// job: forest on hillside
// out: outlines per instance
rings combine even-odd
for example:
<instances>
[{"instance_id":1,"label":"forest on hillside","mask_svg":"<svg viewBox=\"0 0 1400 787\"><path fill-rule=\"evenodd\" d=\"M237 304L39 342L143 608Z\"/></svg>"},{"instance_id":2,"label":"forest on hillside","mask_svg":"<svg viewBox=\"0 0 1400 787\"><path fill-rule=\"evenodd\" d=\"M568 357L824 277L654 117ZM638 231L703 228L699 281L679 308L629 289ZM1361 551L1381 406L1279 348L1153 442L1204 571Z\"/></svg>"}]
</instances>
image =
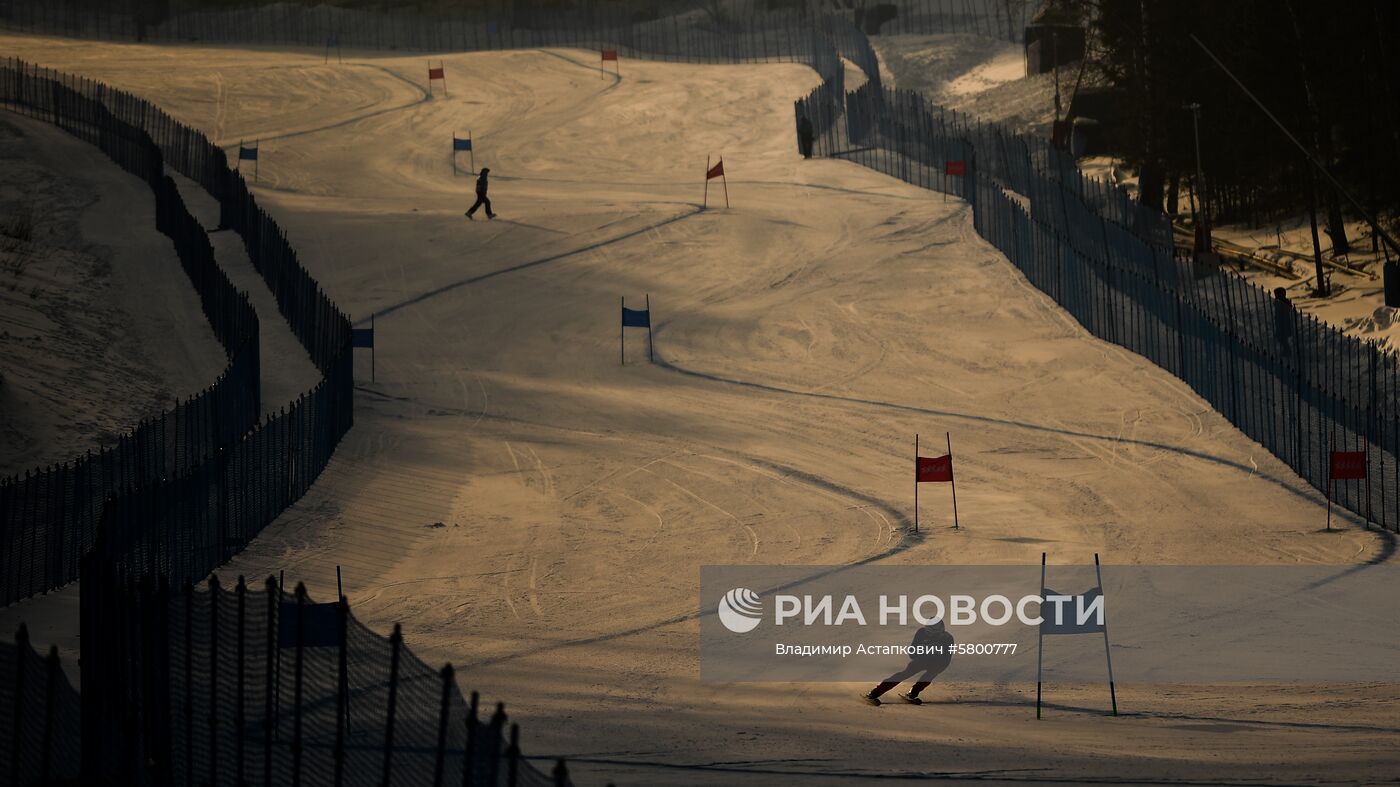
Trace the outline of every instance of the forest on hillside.
<instances>
[{"instance_id":1,"label":"forest on hillside","mask_svg":"<svg viewBox=\"0 0 1400 787\"><path fill-rule=\"evenodd\" d=\"M1069 0L1090 27L1089 67L1120 92L1126 120L1117 136L1118 153L1139 173L1140 199L1145 204L1175 212L1182 185L1196 180L1196 148L1192 105L1199 105L1200 157L1212 203L1236 212L1232 219L1259 222L1279 214L1305 209L1313 198L1338 254L1359 239L1345 237L1341 218L1360 219L1346 193L1389 228L1396 226L1400 193L1400 97L1397 93L1395 35L1400 26L1400 4L1387 0ZM1305 155L1224 70L1228 69L1342 186L1345 194L1308 164ZM1215 64L1205 47L1224 65Z\"/></svg>"}]
</instances>

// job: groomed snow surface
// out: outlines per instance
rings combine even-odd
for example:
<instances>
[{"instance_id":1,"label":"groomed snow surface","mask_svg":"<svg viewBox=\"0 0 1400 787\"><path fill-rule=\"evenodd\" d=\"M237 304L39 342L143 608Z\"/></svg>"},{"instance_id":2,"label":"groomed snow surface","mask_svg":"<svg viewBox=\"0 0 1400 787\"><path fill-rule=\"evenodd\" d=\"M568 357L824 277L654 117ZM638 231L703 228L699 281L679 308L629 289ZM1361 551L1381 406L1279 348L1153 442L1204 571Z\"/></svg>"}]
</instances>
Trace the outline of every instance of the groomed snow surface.
<instances>
[{"instance_id":1,"label":"groomed snow surface","mask_svg":"<svg viewBox=\"0 0 1400 787\"><path fill-rule=\"evenodd\" d=\"M968 34L873 36L870 40L880 60L883 81L886 86L920 93L936 104L981 121L998 123L1014 131L1048 138L1054 117L1055 74L1049 73L1027 77L1024 48L1019 44ZM1077 66L1062 66L1059 76L1063 107L1068 110L1078 72Z\"/></svg>"},{"instance_id":2,"label":"groomed snow surface","mask_svg":"<svg viewBox=\"0 0 1400 787\"><path fill-rule=\"evenodd\" d=\"M622 61L621 79L599 76L596 52L565 50L446 55L448 93L426 94L426 57L347 52L345 65L323 65L321 53L149 47L8 37L8 52L140 93L225 143L262 138L260 200L285 228L312 273L357 321L377 313L377 382L371 382L368 353L357 359L356 425L315 487L221 574L285 572L328 598L340 563L355 613L381 632L401 620L409 645L430 663L453 662L464 687L506 702L532 756L567 756L579 784L849 784L873 779L964 776L993 784L1032 781L1317 783L1381 779L1400 771L1396 686L1119 686L1120 718L1107 717L1107 687L1047 685L1048 720L1033 720L1034 685L934 685L928 706L866 707L856 685L706 684L697 681L697 573L700 564L989 563L1087 563L1097 551L1106 563L1351 563L1390 559L1392 542L1345 520L1339 533L1323 534L1323 499L1175 380L1140 358L1090 337L973 232L968 207L841 161L799 159L792 134L792 101L818 82L802 65L704 66ZM923 494L925 533L911 535L909 456L915 431L936 443L947 430L958 455L961 531L950 531L948 500ZM466 221L473 177L451 172L450 137L471 130L499 219ZM646 363L644 331L629 331L627 366L618 364L618 297L635 307L651 294L657 363ZM714 181L708 211L700 207L705 157L724 155L731 209Z\"/></svg>"}]
</instances>

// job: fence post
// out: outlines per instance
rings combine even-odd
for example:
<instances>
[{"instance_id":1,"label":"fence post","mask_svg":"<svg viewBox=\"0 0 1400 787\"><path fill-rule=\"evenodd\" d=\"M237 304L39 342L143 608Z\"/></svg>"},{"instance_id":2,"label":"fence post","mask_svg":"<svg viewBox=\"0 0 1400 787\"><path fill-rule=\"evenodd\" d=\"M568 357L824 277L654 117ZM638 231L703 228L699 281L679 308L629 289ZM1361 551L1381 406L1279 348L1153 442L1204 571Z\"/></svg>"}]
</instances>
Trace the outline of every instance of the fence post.
<instances>
[{"instance_id":1,"label":"fence post","mask_svg":"<svg viewBox=\"0 0 1400 787\"><path fill-rule=\"evenodd\" d=\"M42 758L39 784L46 785L51 784L51 772L53 737L54 707L60 666L57 646L51 646L46 662L47 672L44 727L42 749ZM22 658L24 654L16 654Z\"/></svg>"},{"instance_id":2,"label":"fence post","mask_svg":"<svg viewBox=\"0 0 1400 787\"><path fill-rule=\"evenodd\" d=\"M193 616L192 612L193 584L186 581L183 586L184 603L183 628L183 703L185 753L185 784L194 784L193 769L193 712L192 695L193 691L192 672L192 653L193 649L192 630Z\"/></svg>"},{"instance_id":3,"label":"fence post","mask_svg":"<svg viewBox=\"0 0 1400 787\"><path fill-rule=\"evenodd\" d=\"M391 653L391 666L382 770L381 786L390 787L393 744L399 674L400 654L402 643L401 625L396 623L390 639Z\"/></svg>"},{"instance_id":4,"label":"fence post","mask_svg":"<svg viewBox=\"0 0 1400 787\"><path fill-rule=\"evenodd\" d=\"M13 726L11 752L10 784L18 786L21 782L19 776L22 747L24 710L26 653L29 649L29 635L26 623L20 623L15 636L16 648L15 691L13 707Z\"/></svg>"},{"instance_id":5,"label":"fence post","mask_svg":"<svg viewBox=\"0 0 1400 787\"><path fill-rule=\"evenodd\" d=\"M219 446L215 453L215 485L218 501L215 554L219 556L219 563L226 562L232 555L230 528L230 506L228 485L225 480L227 476L228 453L223 446Z\"/></svg>"},{"instance_id":6,"label":"fence post","mask_svg":"<svg viewBox=\"0 0 1400 787\"><path fill-rule=\"evenodd\" d=\"M272 787L272 758L273 730L277 722L275 716L274 678L278 644L277 637L279 591L276 578L270 575L265 584L268 605L267 618L264 687L265 700L264 715L263 781L264 787Z\"/></svg>"},{"instance_id":7,"label":"fence post","mask_svg":"<svg viewBox=\"0 0 1400 787\"><path fill-rule=\"evenodd\" d=\"M472 777L476 762L475 756L478 739L478 711L479 695L477 691L471 693L466 723L466 740L463 769L462 787L472 787L473 781Z\"/></svg>"},{"instance_id":8,"label":"fence post","mask_svg":"<svg viewBox=\"0 0 1400 787\"><path fill-rule=\"evenodd\" d=\"M507 718L503 702L498 702L494 713L489 724L489 738L488 743L491 749L488 764L489 776L484 782L489 785L498 785L499 768L501 756L500 742Z\"/></svg>"},{"instance_id":9,"label":"fence post","mask_svg":"<svg viewBox=\"0 0 1400 787\"><path fill-rule=\"evenodd\" d=\"M80 694L81 738L81 781L95 784L101 777L103 754L102 740L104 729L102 721L106 713L105 697L110 689L110 682L105 679L109 665L95 659L79 660L80 683L87 688ZM80 592L79 615L79 631L83 642L95 649L104 649L109 642L110 615L103 614L105 605L110 602L113 589L110 580L110 566L100 563L104 540L100 534L89 553L81 558L84 592Z\"/></svg>"},{"instance_id":10,"label":"fence post","mask_svg":"<svg viewBox=\"0 0 1400 787\"><path fill-rule=\"evenodd\" d=\"M124 629L117 634L117 641L128 643L119 656L130 663L122 666L129 676L119 701L123 703L128 745L124 757L129 764L128 779L139 779L143 773L151 772L157 784L174 783L174 717L171 688L171 641L169 627L173 598L168 577L162 573L154 578L147 576L137 581L126 580L116 618ZM191 730L186 726L187 741Z\"/></svg>"},{"instance_id":11,"label":"fence post","mask_svg":"<svg viewBox=\"0 0 1400 787\"><path fill-rule=\"evenodd\" d=\"M433 786L441 787L444 767L445 750L450 709L450 699L453 686L453 668L449 662L441 670L442 684L437 744Z\"/></svg>"},{"instance_id":12,"label":"fence post","mask_svg":"<svg viewBox=\"0 0 1400 787\"><path fill-rule=\"evenodd\" d=\"M553 779L555 787L569 787L570 782L566 765L564 758L561 758L557 760L553 773Z\"/></svg>"},{"instance_id":13,"label":"fence post","mask_svg":"<svg viewBox=\"0 0 1400 787\"><path fill-rule=\"evenodd\" d=\"M241 787L245 786L245 727L246 721L245 702L246 640L245 634L246 614L246 585L244 577L240 575L235 588L237 609L237 660L235 718L235 751L236 767L235 784Z\"/></svg>"},{"instance_id":14,"label":"fence post","mask_svg":"<svg viewBox=\"0 0 1400 787\"><path fill-rule=\"evenodd\" d=\"M210 676L208 718L209 784L216 785L219 780L219 741L218 730L219 708L219 610L221 589L217 575L210 577L208 582L210 610L209 623L209 664Z\"/></svg>"},{"instance_id":15,"label":"fence post","mask_svg":"<svg viewBox=\"0 0 1400 787\"><path fill-rule=\"evenodd\" d=\"M511 723L509 742L506 752L507 764L507 787L517 787L518 782L520 754L519 745L519 723Z\"/></svg>"},{"instance_id":16,"label":"fence post","mask_svg":"<svg viewBox=\"0 0 1400 787\"><path fill-rule=\"evenodd\" d=\"M1367 455L1366 515L1368 529L1371 522L1373 513L1370 483L1370 452L1373 445L1379 443L1378 429L1380 421L1377 406L1378 347L1374 342L1368 342L1370 372L1369 377L1370 389L1369 401L1365 415L1365 447ZM1382 508L1379 528L1384 532L1384 500L1382 496L1381 503ZM1383 479L1383 453L1377 450L1381 465L1380 475Z\"/></svg>"},{"instance_id":17,"label":"fence post","mask_svg":"<svg viewBox=\"0 0 1400 787\"><path fill-rule=\"evenodd\" d=\"M291 747L293 768L291 784L295 787L301 785L303 701L304 648L305 630L304 612L306 599L305 583L298 582L295 592L296 614L296 651L294 671L294 704L293 713L294 719L293 736Z\"/></svg>"},{"instance_id":18,"label":"fence post","mask_svg":"<svg viewBox=\"0 0 1400 787\"><path fill-rule=\"evenodd\" d=\"M345 755L345 736L348 723L348 690L347 634L349 613L347 600L342 594L337 601L337 614L339 626L338 651L336 722L336 736L334 754L334 784L339 787L343 784Z\"/></svg>"}]
</instances>

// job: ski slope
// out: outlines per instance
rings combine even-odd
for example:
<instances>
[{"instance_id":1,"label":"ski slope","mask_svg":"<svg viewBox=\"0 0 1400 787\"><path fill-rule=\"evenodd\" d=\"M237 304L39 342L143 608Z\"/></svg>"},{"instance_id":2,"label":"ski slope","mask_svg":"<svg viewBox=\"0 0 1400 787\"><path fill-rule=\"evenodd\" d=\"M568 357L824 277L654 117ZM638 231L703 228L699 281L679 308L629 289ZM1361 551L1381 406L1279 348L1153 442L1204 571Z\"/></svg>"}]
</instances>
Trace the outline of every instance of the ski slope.
<instances>
[{"instance_id":1,"label":"ski slope","mask_svg":"<svg viewBox=\"0 0 1400 787\"><path fill-rule=\"evenodd\" d=\"M938 105L983 122L995 122L1010 130L1035 136L1048 137L1054 120L1055 75L1051 73L1028 76L1023 45L970 34L935 34L931 35L882 35L869 38L879 58L883 83L888 87L914 91ZM1079 70L1077 66L1063 66L1059 76L1065 110L1069 107Z\"/></svg>"},{"instance_id":2,"label":"ski slope","mask_svg":"<svg viewBox=\"0 0 1400 787\"><path fill-rule=\"evenodd\" d=\"M873 778L974 777L993 783L1049 779L1338 781L1397 771L1397 686L1317 687L1119 687L1127 718L1105 718L1105 686L1048 686L1054 722L1033 721L1033 686L934 685L925 708L863 706L853 685L700 684L696 660L698 567L705 564L990 563L1087 563L1097 551L1106 563L1351 563L1391 559L1394 543L1345 520L1340 533L1322 534L1323 499L1161 369L1088 335L975 234L967 206L841 161L800 159L794 151L792 101L818 83L802 65L708 66L622 61L620 79L598 73L595 52L562 50L446 55L448 94L426 92L426 57L356 53L327 66L318 52L149 47L0 38L7 52L141 93L226 144L261 139L259 199L286 229L310 271L360 324L375 315L377 370L358 358L356 423L315 488L221 573L306 580L313 597L332 597L338 563L356 616L382 631L401 620L408 644L429 663L452 661L465 687L506 702L538 757L567 756L579 784L842 784ZM909 460L915 431L936 447L948 430L958 455L960 531L938 491L922 495L924 532L912 534ZM499 219L466 221L473 177L451 172L450 136L471 130ZM618 363L618 297L636 307L651 295L657 362L646 363L645 332L629 330L626 366ZM705 158L724 155L731 209L717 180L701 208Z\"/></svg>"}]
</instances>

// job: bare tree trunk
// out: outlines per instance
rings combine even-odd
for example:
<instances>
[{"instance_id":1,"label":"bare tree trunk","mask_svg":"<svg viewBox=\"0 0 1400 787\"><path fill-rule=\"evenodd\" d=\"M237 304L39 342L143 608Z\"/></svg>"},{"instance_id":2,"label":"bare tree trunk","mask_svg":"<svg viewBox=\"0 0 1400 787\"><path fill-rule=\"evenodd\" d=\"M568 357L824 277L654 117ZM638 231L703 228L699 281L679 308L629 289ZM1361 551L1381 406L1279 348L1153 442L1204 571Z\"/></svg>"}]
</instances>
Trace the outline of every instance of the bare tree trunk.
<instances>
[{"instance_id":1,"label":"bare tree trunk","mask_svg":"<svg viewBox=\"0 0 1400 787\"><path fill-rule=\"evenodd\" d=\"M1320 114L1309 75L1306 60L1306 52L1297 17L1291 0L1286 3L1295 36L1295 45L1299 53L1299 67L1311 125L1313 154L1320 159L1322 166L1331 167L1331 133L1323 134ZM1348 246L1339 199L1334 187L1327 186L1324 195L1327 201L1328 219L1328 233L1331 238L1334 255L1346 253ZM1315 211L1314 176L1309 173L1309 208L1313 223L1316 224ZM1313 243L1317 244L1315 227Z\"/></svg>"},{"instance_id":2,"label":"bare tree trunk","mask_svg":"<svg viewBox=\"0 0 1400 787\"><path fill-rule=\"evenodd\" d=\"M1346 231L1339 198L1334 187L1326 190L1328 217L1328 225L1326 231L1331 239L1334 256L1347 254L1350 250L1350 246Z\"/></svg>"},{"instance_id":3,"label":"bare tree trunk","mask_svg":"<svg viewBox=\"0 0 1400 787\"><path fill-rule=\"evenodd\" d=\"M1160 159L1158 110L1154 66L1149 54L1149 17L1147 0L1139 0L1140 32L1139 50L1141 54L1139 76L1141 86L1140 91L1143 109L1139 114L1144 146L1143 160L1139 173L1139 203L1158 210L1162 209L1163 193L1163 170Z\"/></svg>"},{"instance_id":4,"label":"bare tree trunk","mask_svg":"<svg viewBox=\"0 0 1400 787\"><path fill-rule=\"evenodd\" d=\"M1317 281L1316 294L1320 297L1326 297L1330 292L1325 278L1317 222L1315 175L1309 165L1305 164L1305 175L1307 179L1307 186L1306 190Z\"/></svg>"},{"instance_id":5,"label":"bare tree trunk","mask_svg":"<svg viewBox=\"0 0 1400 787\"><path fill-rule=\"evenodd\" d=\"M1347 254L1349 250L1349 243L1345 227L1340 198L1335 187L1328 187L1325 191L1328 218L1326 232L1332 241L1333 255ZM1331 169L1333 165L1333 153L1332 135L1328 133L1321 135L1321 150L1323 164Z\"/></svg>"}]
</instances>

